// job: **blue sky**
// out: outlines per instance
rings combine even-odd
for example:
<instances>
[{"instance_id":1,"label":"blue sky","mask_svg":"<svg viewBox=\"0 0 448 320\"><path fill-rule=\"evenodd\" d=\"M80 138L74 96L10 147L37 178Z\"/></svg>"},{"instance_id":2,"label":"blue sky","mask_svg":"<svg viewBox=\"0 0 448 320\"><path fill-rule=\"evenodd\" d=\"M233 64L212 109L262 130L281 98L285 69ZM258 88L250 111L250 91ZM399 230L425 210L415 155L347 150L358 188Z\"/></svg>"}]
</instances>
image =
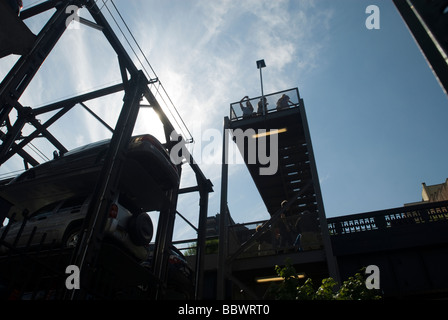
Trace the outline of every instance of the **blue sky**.
<instances>
[{"instance_id":1,"label":"blue sky","mask_svg":"<svg viewBox=\"0 0 448 320\"><path fill-rule=\"evenodd\" d=\"M223 117L228 115L230 103L240 100L244 95L261 96L259 73L254 62L263 58L268 66L263 69L264 92L268 93L298 87L305 104L323 197L326 215L330 217L395 207L421 199L421 183L434 184L444 182L448 175L446 161L448 154L447 141L448 100L395 7L391 1L337 0L275 0L213 1L197 0L133 1L115 0L116 5L177 109L197 142L189 146L196 157L215 137L210 132L222 132ZM120 80L115 56L99 32L82 26L66 32L20 101L25 105L37 106L116 83ZM247 222L268 218L266 210L244 165L231 165L229 177L229 207L235 222ZM78 108L72 111L49 131L70 148L107 137L108 132L93 123L91 118ZM220 183L219 147L215 155L202 159L201 168L214 185L215 192L210 195L209 216L219 212ZM87 104L113 125L122 103L121 96L117 95L93 102ZM180 197L179 211L195 224L199 208L196 195ZM142 110L135 132L156 132L160 129L149 110ZM380 30L368 30L365 26L368 5L377 5L380 10ZM11 56L0 61L0 74L2 78L17 57ZM190 234L180 222L175 236L181 238ZM42 22L36 19L26 22L33 31L38 31ZM194 183L192 175L185 169L184 186ZM3 172L16 169L16 163L9 163L0 168ZM41 149L51 154L52 149L42 144ZM25 7L35 1L24 1Z\"/></svg>"}]
</instances>

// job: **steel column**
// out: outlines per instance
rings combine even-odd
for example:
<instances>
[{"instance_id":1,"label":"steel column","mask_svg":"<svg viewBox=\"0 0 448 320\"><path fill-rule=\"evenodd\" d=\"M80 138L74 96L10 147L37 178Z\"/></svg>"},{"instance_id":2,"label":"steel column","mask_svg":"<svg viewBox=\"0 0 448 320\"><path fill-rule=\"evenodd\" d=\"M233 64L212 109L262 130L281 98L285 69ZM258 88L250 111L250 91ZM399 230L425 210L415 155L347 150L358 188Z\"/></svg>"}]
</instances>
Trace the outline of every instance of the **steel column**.
<instances>
[{"instance_id":1,"label":"steel column","mask_svg":"<svg viewBox=\"0 0 448 320\"><path fill-rule=\"evenodd\" d=\"M80 234L80 238L72 259L72 264L78 266L82 275L81 280L81 289L79 293L74 291L71 298L83 298L87 292L83 288L87 288L92 279L93 274L96 261L103 237L104 229L107 218L107 213L114 197L117 196L117 191L120 175L124 162L124 152L131 138L135 123L138 114L140 101L147 82L146 78L141 71L131 78L129 89L125 92L124 103L114 131L99 179L92 196L92 200Z\"/></svg>"},{"instance_id":2,"label":"steel column","mask_svg":"<svg viewBox=\"0 0 448 320\"><path fill-rule=\"evenodd\" d=\"M228 243L227 234L227 227L226 223L227 219L228 209L227 205L228 201L228 163L229 141L229 135L228 130L230 127L230 121L228 117L224 117L223 134L222 164L221 179L221 193L220 208L219 231L219 250L217 272L217 298L221 300L225 299L226 294L225 290L226 274L227 274L226 261L228 248L227 241Z\"/></svg>"}]
</instances>

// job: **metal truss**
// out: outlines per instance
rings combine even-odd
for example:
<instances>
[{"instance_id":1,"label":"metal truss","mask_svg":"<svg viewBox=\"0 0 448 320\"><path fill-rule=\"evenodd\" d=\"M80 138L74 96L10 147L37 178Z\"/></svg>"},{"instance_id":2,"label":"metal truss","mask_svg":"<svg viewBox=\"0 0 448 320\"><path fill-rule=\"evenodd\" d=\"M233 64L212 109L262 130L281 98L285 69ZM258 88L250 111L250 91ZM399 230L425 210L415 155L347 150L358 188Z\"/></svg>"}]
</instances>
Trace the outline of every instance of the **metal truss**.
<instances>
[{"instance_id":1,"label":"metal truss","mask_svg":"<svg viewBox=\"0 0 448 320\"><path fill-rule=\"evenodd\" d=\"M124 160L122 156L133 131L140 107L140 102L144 97L162 121L168 150L174 145L169 136L175 129L148 86L159 79L149 79L135 65L94 0L75 0L61 1L49 0L22 11L18 17L7 11L5 2L1 2L1 14L13 24L12 38L4 34L0 38L14 42L10 47L3 47L0 56L19 52L21 56L0 84L0 125L4 128L0 133L0 166L17 154L22 158L26 169L40 163L23 148L37 138L44 138L55 148L57 153L62 154L69 150L47 129L78 104L92 115L105 127L112 132L112 138L99 179L93 193L95 199L91 204L82 229L81 238L73 254L72 263L79 267L87 286L95 268L96 258L101 247L103 232L107 217L107 212L113 197L118 191L118 179ZM121 77L121 83L36 108L23 105L18 101L39 69L67 28L66 22L72 11L70 6L83 7L87 9L94 21L80 20L83 24L101 31L118 57L118 64ZM178 193L198 191L200 195L200 205L198 235L198 248L202 249L205 244L205 227L207 216L208 193L213 191L211 182L205 177L190 155L184 151L183 156L191 166L196 176L198 186L185 190L171 190L168 204L161 211L154 255L153 265L154 275L163 283L167 277L166 273L169 255L168 248L172 240ZM84 104L90 100L106 96L118 92L124 92L123 105L114 129ZM33 37L22 21L50 10L54 12L39 33ZM202 280L203 250L199 250L196 268L197 291L195 296L200 297ZM70 299L83 299L86 293L82 290L77 290L66 297ZM22 131L27 123L35 128L26 137ZM22 34L27 33L29 41L25 44L16 43ZM51 112L54 114L42 123L37 117ZM14 115L18 115L13 122Z\"/></svg>"}]
</instances>

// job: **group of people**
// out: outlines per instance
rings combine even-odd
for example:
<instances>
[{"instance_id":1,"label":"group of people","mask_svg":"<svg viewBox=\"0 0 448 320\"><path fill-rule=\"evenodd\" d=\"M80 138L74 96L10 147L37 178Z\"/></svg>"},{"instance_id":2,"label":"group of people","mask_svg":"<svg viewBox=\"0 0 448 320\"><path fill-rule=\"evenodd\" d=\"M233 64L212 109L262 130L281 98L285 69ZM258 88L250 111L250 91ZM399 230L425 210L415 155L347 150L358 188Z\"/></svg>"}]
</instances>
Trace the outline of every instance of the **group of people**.
<instances>
[{"instance_id":1,"label":"group of people","mask_svg":"<svg viewBox=\"0 0 448 320\"><path fill-rule=\"evenodd\" d=\"M243 113L243 119L249 118L254 116L265 115L267 114L267 108L268 104L266 97L263 96L259 101L257 106L257 110L256 114L248 96L244 96L240 101L240 107ZM295 104L291 101L289 96L284 93L277 102L276 110L286 109ZM244 107L243 102L246 101L246 105Z\"/></svg>"},{"instance_id":2,"label":"group of people","mask_svg":"<svg viewBox=\"0 0 448 320\"><path fill-rule=\"evenodd\" d=\"M273 222L269 231L271 231L259 238L259 249L262 242L268 243L276 253L279 253L290 250L298 252L312 249L316 249L321 246L321 242L317 214L306 211L299 213L293 213L290 209L286 209L287 202L286 200L281 203L282 210L284 207L284 209L277 220ZM257 232L259 230L258 226L256 230Z\"/></svg>"}]
</instances>

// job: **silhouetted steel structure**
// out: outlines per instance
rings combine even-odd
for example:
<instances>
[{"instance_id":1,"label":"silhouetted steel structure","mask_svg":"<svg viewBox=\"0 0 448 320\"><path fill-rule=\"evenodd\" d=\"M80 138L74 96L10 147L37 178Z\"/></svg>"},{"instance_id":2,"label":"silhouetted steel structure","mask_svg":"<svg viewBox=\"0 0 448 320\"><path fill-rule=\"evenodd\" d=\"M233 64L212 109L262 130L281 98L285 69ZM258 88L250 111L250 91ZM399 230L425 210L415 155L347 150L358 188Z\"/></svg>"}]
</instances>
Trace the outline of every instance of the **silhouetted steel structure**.
<instances>
[{"instance_id":1,"label":"silhouetted steel structure","mask_svg":"<svg viewBox=\"0 0 448 320\"><path fill-rule=\"evenodd\" d=\"M445 93L448 94L448 0L394 0L394 3L422 51Z\"/></svg>"},{"instance_id":2,"label":"silhouetted steel structure","mask_svg":"<svg viewBox=\"0 0 448 320\"><path fill-rule=\"evenodd\" d=\"M356 273L362 273L367 266L374 265L379 268L379 285L383 299L446 299L448 295L448 276L445 271L448 267L448 200L438 202L430 202L369 212L327 218L328 230L340 280L345 281ZM298 252L277 252L269 245L258 246L256 239L260 234L257 226L270 224L270 219L239 224L232 223L227 227L230 241L236 244L229 255L235 257L232 261L230 278L244 291L245 295L241 295L238 289L232 292L232 298L262 298L269 287L269 283L256 283L257 278L275 277L274 265L283 265L288 257L298 273L305 272L304 277L311 278L316 285L319 280L319 275L328 271L322 263L326 258L322 250L313 250ZM208 260L206 271L210 273L216 272L216 254L211 253L206 256ZM231 255L239 250L241 243L246 249L237 256ZM208 291L208 298L215 298L215 292ZM214 282L208 279L209 287L213 286Z\"/></svg>"},{"instance_id":3,"label":"silhouetted steel structure","mask_svg":"<svg viewBox=\"0 0 448 320\"><path fill-rule=\"evenodd\" d=\"M220 219L220 232L218 274L218 298L225 298L225 280L229 279L240 286L244 286L243 282L232 272L236 259L265 234L272 234L278 232L274 229L285 220L281 214L287 214L287 220L291 217L311 220L312 230L306 230L302 235L309 231L320 239L311 250L298 254L299 264L315 264L326 265L323 272L338 280L338 274L329 236L319 182L304 105L297 88L296 88L230 104L230 117L224 118L224 133L221 196L221 214L228 215L227 204L227 195L229 155L230 134L241 154L271 218L259 228L258 232L241 242L242 230L233 234L238 239L236 247L232 251L229 231L236 229L228 224L229 218ZM272 257L263 257L273 265L284 263ZM254 108L251 114L245 113L245 109L248 105L247 100ZM291 240L288 248L282 248L282 250L290 250L292 246ZM286 199L287 205L281 205ZM266 161L269 156L272 162ZM280 237L287 237L285 233ZM315 251L319 251L318 258Z\"/></svg>"},{"instance_id":4,"label":"silhouetted steel structure","mask_svg":"<svg viewBox=\"0 0 448 320\"><path fill-rule=\"evenodd\" d=\"M80 105L93 115L97 120L113 133L107 155L96 186L93 192L94 196L84 223L80 240L69 262L80 267L82 276L81 290L74 291L68 298L85 298L93 277L98 259L111 254L102 244L103 232L108 209L118 186L118 177L123 166L123 154L134 128L140 106L140 102L144 97L160 118L163 125L168 151L177 141L171 141L170 134L175 131L173 126L165 114L148 85L157 82L157 78L149 79L135 65L94 0L60 1L48 0L22 11L18 17L4 1L0 1L0 57L18 53L21 56L0 84L0 123L4 129L0 133L0 166L16 154L23 159L25 169L40 163L23 148L37 138L44 138L52 144L59 155L68 151L65 146L47 129L76 105ZM40 107L23 106L19 100L29 84L66 29L68 20L73 13L73 8L86 7L94 21L90 21L79 17L79 22L102 32L116 54L122 79L121 83ZM199 191L200 196L200 205L198 235L198 247L202 249L205 239L204 233L207 214L208 193L213 191L211 182L205 177L190 155L184 152L183 156L191 166L196 176L198 186L183 190L171 190L167 204L161 211L156 239L153 267L156 283L164 283L167 276L168 248L172 240L178 193ZM84 104L88 101L117 92L123 92L123 104L116 125L112 128ZM22 21L50 10L54 11L40 32L35 36ZM200 297L203 259L202 250L198 250L198 255L196 269L197 297ZM27 123L33 126L35 130L25 136L22 130ZM48 120L42 122L36 117L52 113ZM159 294L157 289L153 297L157 298ZM5 218L3 210L1 220Z\"/></svg>"},{"instance_id":5,"label":"silhouetted steel structure","mask_svg":"<svg viewBox=\"0 0 448 320\"><path fill-rule=\"evenodd\" d=\"M369 265L375 265L379 267L380 273L380 287L385 298L405 298L446 299L448 295L448 276L445 271L448 267L448 201L431 202L371 212L328 218L328 224L334 253L337 258L341 279L346 279Z\"/></svg>"}]
</instances>

